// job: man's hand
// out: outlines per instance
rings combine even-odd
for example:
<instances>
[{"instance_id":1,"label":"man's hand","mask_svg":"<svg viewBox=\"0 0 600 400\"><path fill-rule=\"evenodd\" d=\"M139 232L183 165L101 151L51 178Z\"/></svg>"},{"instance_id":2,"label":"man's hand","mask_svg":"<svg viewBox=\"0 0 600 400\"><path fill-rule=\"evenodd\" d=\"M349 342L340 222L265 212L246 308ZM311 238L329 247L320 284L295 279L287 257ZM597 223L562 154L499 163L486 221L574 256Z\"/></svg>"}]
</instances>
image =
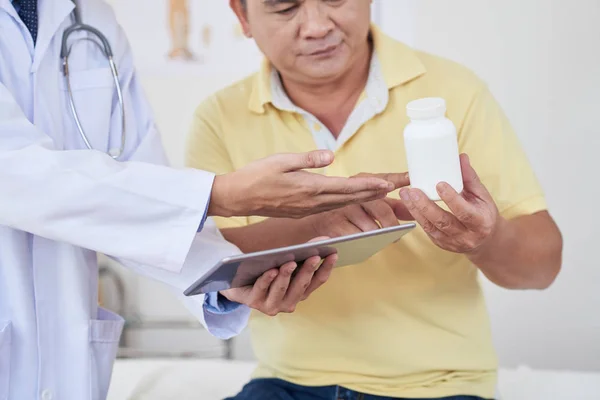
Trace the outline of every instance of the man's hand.
<instances>
[{"instance_id":1,"label":"man's hand","mask_svg":"<svg viewBox=\"0 0 600 400\"><path fill-rule=\"evenodd\" d=\"M328 280L338 256L334 254L327 257L323 260L319 257L313 257L306 260L294 276L293 274L298 267L296 263L292 262L285 264L278 269L274 269L266 272L251 286L226 290L221 292L228 300L246 305L267 315L274 316L280 313L290 313L294 312L298 303L307 299L311 294Z\"/></svg>"},{"instance_id":2,"label":"man's hand","mask_svg":"<svg viewBox=\"0 0 600 400\"><path fill-rule=\"evenodd\" d=\"M408 211L402 201L386 197L378 200L349 206L317 215L311 216L305 219L311 226L313 235L321 235L335 237L374 230L398 225L400 220L408 221L414 219ZM376 177L393 183L396 189L409 185L409 178L407 173L395 173L393 174L361 174L356 177Z\"/></svg>"},{"instance_id":3,"label":"man's hand","mask_svg":"<svg viewBox=\"0 0 600 400\"><path fill-rule=\"evenodd\" d=\"M480 181L478 176L470 164L467 155L461 154L461 163L464 185L464 190L460 195L447 183L438 184L437 189L441 199L446 203L451 212L445 211L418 189L401 189L400 194L408 210L436 245L445 250L473 255L482 250L492 239L499 226L506 221L501 218L497 207L489 192Z\"/></svg>"},{"instance_id":4,"label":"man's hand","mask_svg":"<svg viewBox=\"0 0 600 400\"><path fill-rule=\"evenodd\" d=\"M242 216L257 215L269 217L278 217L299 218L349 205L383 198L396 188L393 183L380 177L370 176L359 176L350 178L330 177L304 171L304 169L321 168L331 164L334 157L330 151L314 151L302 154L279 154L256 161L235 172L215 177L208 213L212 216Z\"/></svg>"}]
</instances>

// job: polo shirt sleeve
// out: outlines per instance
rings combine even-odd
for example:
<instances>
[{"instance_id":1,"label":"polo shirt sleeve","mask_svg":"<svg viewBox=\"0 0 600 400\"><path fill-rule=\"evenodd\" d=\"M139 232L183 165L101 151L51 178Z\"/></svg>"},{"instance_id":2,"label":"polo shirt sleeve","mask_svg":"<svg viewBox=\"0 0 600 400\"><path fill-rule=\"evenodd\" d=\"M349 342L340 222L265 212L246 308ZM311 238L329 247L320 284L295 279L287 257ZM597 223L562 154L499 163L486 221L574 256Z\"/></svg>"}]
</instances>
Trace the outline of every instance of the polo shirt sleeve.
<instances>
[{"instance_id":1,"label":"polo shirt sleeve","mask_svg":"<svg viewBox=\"0 0 600 400\"><path fill-rule=\"evenodd\" d=\"M547 209L543 191L522 147L508 119L486 85L481 84L472 99L458 130L460 152L468 154L472 165L483 183L494 198L502 216L509 219L542 211Z\"/></svg>"},{"instance_id":2,"label":"polo shirt sleeve","mask_svg":"<svg viewBox=\"0 0 600 400\"><path fill-rule=\"evenodd\" d=\"M222 132L220 120L220 110L210 98L202 103L196 110L194 114L190 130L186 139L185 160L185 166L211 172L217 175L220 175L236 171L229 156L227 147L222 139ZM234 217L230 218L214 217L214 221L220 229L229 228L242 227L248 225L250 221L245 217Z\"/></svg>"}]
</instances>

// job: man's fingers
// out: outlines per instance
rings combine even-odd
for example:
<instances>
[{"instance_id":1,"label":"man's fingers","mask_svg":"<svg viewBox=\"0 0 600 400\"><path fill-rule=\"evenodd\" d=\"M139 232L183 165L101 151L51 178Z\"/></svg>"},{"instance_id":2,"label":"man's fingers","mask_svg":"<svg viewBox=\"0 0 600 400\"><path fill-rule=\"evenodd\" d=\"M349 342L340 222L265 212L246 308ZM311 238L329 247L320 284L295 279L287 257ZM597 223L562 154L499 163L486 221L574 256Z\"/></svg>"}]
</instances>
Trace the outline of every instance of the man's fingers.
<instances>
[{"instance_id":1,"label":"man's fingers","mask_svg":"<svg viewBox=\"0 0 600 400\"><path fill-rule=\"evenodd\" d=\"M265 304L265 308L268 315L277 314L280 310L281 305L289 287L292 275L298 265L294 262L290 262L280 267L279 273L271 285L269 291Z\"/></svg>"},{"instance_id":2,"label":"man's fingers","mask_svg":"<svg viewBox=\"0 0 600 400\"><path fill-rule=\"evenodd\" d=\"M366 211L369 216L380 223L382 227L389 227L398 225L399 223L394 211L387 201L383 200L365 203L360 206Z\"/></svg>"},{"instance_id":3,"label":"man's fingers","mask_svg":"<svg viewBox=\"0 0 600 400\"><path fill-rule=\"evenodd\" d=\"M476 228L480 225L482 220L475 206L471 204L462 196L455 191L449 184L443 182L437 185L437 189L441 199L448 205L448 207L457 219L465 226L469 228Z\"/></svg>"},{"instance_id":4,"label":"man's fingers","mask_svg":"<svg viewBox=\"0 0 600 400\"><path fill-rule=\"evenodd\" d=\"M407 172L403 173L373 173L375 174L367 173L361 173L352 177L355 178L373 177L377 178L382 179L391 183L395 186L395 189L400 189L398 188L409 186L410 184L409 176Z\"/></svg>"},{"instance_id":5,"label":"man's fingers","mask_svg":"<svg viewBox=\"0 0 600 400\"><path fill-rule=\"evenodd\" d=\"M392 210L394 214L398 220L406 221L410 221L414 220L414 218L409 211L403 201L387 197L384 200Z\"/></svg>"},{"instance_id":6,"label":"man's fingers","mask_svg":"<svg viewBox=\"0 0 600 400\"><path fill-rule=\"evenodd\" d=\"M338 237L350 235L359 233L363 232L362 230L348 220L343 220L342 222L338 222L333 226L331 227L330 234L331 237Z\"/></svg>"},{"instance_id":7,"label":"man's fingers","mask_svg":"<svg viewBox=\"0 0 600 400\"><path fill-rule=\"evenodd\" d=\"M321 258L317 256L318 257L312 257L304 261L298 272L294 277L290 285L283 302L284 306L284 311L289 312L293 312L297 303L302 300L305 292L310 285L314 275L322 262Z\"/></svg>"},{"instance_id":8,"label":"man's fingers","mask_svg":"<svg viewBox=\"0 0 600 400\"><path fill-rule=\"evenodd\" d=\"M400 195L407 208L417 223L422 227L424 231L434 239L439 240L443 238L446 234L440 230L423 214L422 210L417 207L416 203L410 195L412 190L416 189L403 189L400 191ZM428 210L423 210L426 212Z\"/></svg>"},{"instance_id":9,"label":"man's fingers","mask_svg":"<svg viewBox=\"0 0 600 400\"><path fill-rule=\"evenodd\" d=\"M346 218L353 224L363 232L371 231L376 230L380 228L377 224L375 219L369 215L367 211L360 205L354 205L349 207L346 212Z\"/></svg>"},{"instance_id":10,"label":"man's fingers","mask_svg":"<svg viewBox=\"0 0 600 400\"><path fill-rule=\"evenodd\" d=\"M312 208L321 211L328 211L354 204L357 204L385 198L387 192L364 191L350 195L336 194L323 194L314 196L313 201L314 203Z\"/></svg>"},{"instance_id":11,"label":"man's fingers","mask_svg":"<svg viewBox=\"0 0 600 400\"><path fill-rule=\"evenodd\" d=\"M262 161L272 165L273 170L278 170L282 172L291 172L305 169L322 168L331 164L334 159L334 155L331 151L325 150L318 150L304 153L286 153L276 154L267 158Z\"/></svg>"},{"instance_id":12,"label":"man's fingers","mask_svg":"<svg viewBox=\"0 0 600 400\"><path fill-rule=\"evenodd\" d=\"M245 303L252 307L258 305L258 303L261 303L267 298L269 291L271 285L278 275L279 271L277 269L273 269L266 272L260 277L257 280L254 284L250 293L249 299Z\"/></svg>"},{"instance_id":13,"label":"man's fingers","mask_svg":"<svg viewBox=\"0 0 600 400\"><path fill-rule=\"evenodd\" d=\"M464 189L467 193L472 194L476 197L484 201L488 202L492 200L490 193L480 180L478 175L471 165L470 160L467 154L461 154L460 157L461 171L463 178Z\"/></svg>"},{"instance_id":14,"label":"man's fingers","mask_svg":"<svg viewBox=\"0 0 600 400\"><path fill-rule=\"evenodd\" d=\"M395 189L392 183L382 179L374 177L355 177L351 178L333 177L320 176L317 182L320 186L318 193L329 194L337 194L350 195L362 192L366 192L389 193Z\"/></svg>"},{"instance_id":15,"label":"man's fingers","mask_svg":"<svg viewBox=\"0 0 600 400\"><path fill-rule=\"evenodd\" d=\"M421 215L429 221L440 231L452 237L459 235L466 230L465 226L453 215L441 208L431 200L421 191L417 189L409 189L409 202L406 207L413 207L411 211L417 210L420 215Z\"/></svg>"},{"instance_id":16,"label":"man's fingers","mask_svg":"<svg viewBox=\"0 0 600 400\"><path fill-rule=\"evenodd\" d=\"M313 276L310 284L303 294L302 300L306 300L311 294L325 283L327 282L338 259L338 254L333 254L333 255L326 257L323 261L321 265Z\"/></svg>"},{"instance_id":17,"label":"man's fingers","mask_svg":"<svg viewBox=\"0 0 600 400\"><path fill-rule=\"evenodd\" d=\"M381 174L375 174L374 176L382 179L392 183L395 187L397 189L408 186L410 185L410 181L408 173L383 173Z\"/></svg>"}]
</instances>

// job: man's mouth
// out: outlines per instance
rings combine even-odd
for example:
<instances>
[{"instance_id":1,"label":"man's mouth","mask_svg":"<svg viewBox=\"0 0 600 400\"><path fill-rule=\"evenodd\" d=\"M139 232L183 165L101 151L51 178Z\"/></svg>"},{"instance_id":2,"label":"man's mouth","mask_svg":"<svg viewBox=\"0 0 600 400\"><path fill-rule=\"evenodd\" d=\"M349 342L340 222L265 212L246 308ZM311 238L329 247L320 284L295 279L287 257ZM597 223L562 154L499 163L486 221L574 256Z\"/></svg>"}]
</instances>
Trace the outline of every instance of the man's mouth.
<instances>
[{"instance_id":1,"label":"man's mouth","mask_svg":"<svg viewBox=\"0 0 600 400\"><path fill-rule=\"evenodd\" d=\"M330 45L313 51L307 54L308 56L315 57L327 56L335 52L339 45L340 44L335 44L337 45Z\"/></svg>"}]
</instances>

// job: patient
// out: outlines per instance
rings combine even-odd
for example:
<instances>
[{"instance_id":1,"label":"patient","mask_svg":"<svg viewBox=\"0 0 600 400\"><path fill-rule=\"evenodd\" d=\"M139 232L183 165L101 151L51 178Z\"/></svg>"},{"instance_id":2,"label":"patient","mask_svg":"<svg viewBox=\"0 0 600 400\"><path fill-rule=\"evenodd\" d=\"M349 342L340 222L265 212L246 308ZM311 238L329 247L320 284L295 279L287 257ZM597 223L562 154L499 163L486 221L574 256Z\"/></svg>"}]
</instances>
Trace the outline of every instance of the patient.
<instances>
[{"instance_id":1,"label":"patient","mask_svg":"<svg viewBox=\"0 0 600 400\"><path fill-rule=\"evenodd\" d=\"M370 0L230 0L247 36L253 38L267 57L259 72L213 95L198 107L188 142L187 165L224 174L272 153L302 152L318 148L336 151L336 161L321 173L349 177L361 172L401 172L407 170L402 132L408 122L404 108L410 100L432 96L446 98L449 117L458 128L465 190L459 195L442 182L438 187L444 206L429 201L420 190L404 187L392 198L297 220L246 218L217 219L225 237L246 252L303 242L315 236L339 236L398 224L400 220L416 220L421 227L361 265L334 269L327 283L298 305L295 313L272 317L255 313L250 323L255 353L260 363L253 379L235 399L317 399L491 399L495 394L497 364L485 303L478 280L478 270L499 286L511 289L545 289L555 280L561 265L562 237L548 212L543 193L509 123L485 84L466 68L435 56L414 50L382 33L370 20Z\"/></svg>"}]
</instances>

